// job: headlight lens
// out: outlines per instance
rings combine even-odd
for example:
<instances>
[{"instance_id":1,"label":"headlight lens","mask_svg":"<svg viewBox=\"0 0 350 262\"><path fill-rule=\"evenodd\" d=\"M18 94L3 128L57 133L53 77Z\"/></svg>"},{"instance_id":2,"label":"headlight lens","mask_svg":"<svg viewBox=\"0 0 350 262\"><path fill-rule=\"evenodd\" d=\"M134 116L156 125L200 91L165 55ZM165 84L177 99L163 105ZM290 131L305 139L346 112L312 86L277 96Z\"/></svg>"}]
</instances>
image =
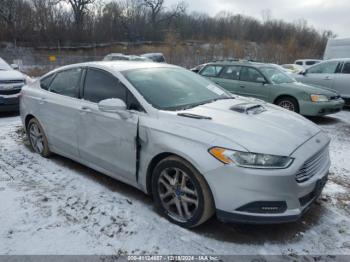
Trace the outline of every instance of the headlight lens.
<instances>
[{"instance_id":1,"label":"headlight lens","mask_svg":"<svg viewBox=\"0 0 350 262\"><path fill-rule=\"evenodd\" d=\"M234 164L238 166L249 168L253 168L278 169L286 168L293 162L293 158L285 156L280 156L264 154L253 153L237 151L218 147L214 147L209 150L210 154L220 161L226 164Z\"/></svg>"},{"instance_id":2,"label":"headlight lens","mask_svg":"<svg viewBox=\"0 0 350 262\"><path fill-rule=\"evenodd\" d=\"M328 97L324 95L311 94L313 95L309 96L311 97L311 101L314 102L325 102L329 101Z\"/></svg>"}]
</instances>

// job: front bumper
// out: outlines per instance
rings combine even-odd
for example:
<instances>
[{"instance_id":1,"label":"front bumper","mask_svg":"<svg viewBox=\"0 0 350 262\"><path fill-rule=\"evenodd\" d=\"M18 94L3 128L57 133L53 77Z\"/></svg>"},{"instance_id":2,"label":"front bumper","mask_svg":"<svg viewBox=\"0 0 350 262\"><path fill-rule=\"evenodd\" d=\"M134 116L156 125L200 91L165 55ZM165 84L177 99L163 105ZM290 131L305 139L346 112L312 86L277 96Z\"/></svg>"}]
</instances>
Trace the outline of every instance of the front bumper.
<instances>
[{"instance_id":1,"label":"front bumper","mask_svg":"<svg viewBox=\"0 0 350 262\"><path fill-rule=\"evenodd\" d=\"M338 100L333 100L326 102L321 102L301 101L300 104L300 114L306 116L319 116L331 114L339 112L344 108L345 103L343 99L336 99Z\"/></svg>"},{"instance_id":2,"label":"front bumper","mask_svg":"<svg viewBox=\"0 0 350 262\"><path fill-rule=\"evenodd\" d=\"M16 95L0 95L0 112L15 112L19 111L19 94L14 94Z\"/></svg>"},{"instance_id":3,"label":"front bumper","mask_svg":"<svg viewBox=\"0 0 350 262\"><path fill-rule=\"evenodd\" d=\"M217 217L224 222L259 223L267 224L270 223L282 223L296 221L308 210L310 206L321 193L325 183L326 183L330 165L329 157L321 163L317 173L313 175L310 179L302 183L296 182L296 175L300 169L304 166L305 161L327 146L329 142L329 138L322 132L321 132L297 149L291 156L295 158L293 163L288 169L277 169L273 170L240 168L233 165L225 165L204 175L212 191L217 212ZM259 204L264 205L264 211L255 212L253 207ZM272 208L275 203L281 207L278 209Z\"/></svg>"}]
</instances>

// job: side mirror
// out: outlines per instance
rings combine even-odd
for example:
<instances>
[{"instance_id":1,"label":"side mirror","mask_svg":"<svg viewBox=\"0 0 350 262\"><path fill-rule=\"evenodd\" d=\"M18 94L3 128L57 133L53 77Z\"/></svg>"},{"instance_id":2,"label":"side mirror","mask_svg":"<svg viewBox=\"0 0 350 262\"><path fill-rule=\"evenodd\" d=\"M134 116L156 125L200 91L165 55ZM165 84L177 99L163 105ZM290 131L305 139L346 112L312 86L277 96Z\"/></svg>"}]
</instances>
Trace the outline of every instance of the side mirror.
<instances>
[{"instance_id":1,"label":"side mirror","mask_svg":"<svg viewBox=\"0 0 350 262\"><path fill-rule=\"evenodd\" d=\"M107 99L103 100L98 103L98 109L103 112L113 113L117 113L118 114L123 118L127 118L131 115L130 114L127 110L126 111L127 107L124 101L120 99L113 98L111 99Z\"/></svg>"},{"instance_id":2,"label":"side mirror","mask_svg":"<svg viewBox=\"0 0 350 262\"><path fill-rule=\"evenodd\" d=\"M266 84L266 80L262 77L258 77L256 80L257 82L262 84Z\"/></svg>"},{"instance_id":3,"label":"side mirror","mask_svg":"<svg viewBox=\"0 0 350 262\"><path fill-rule=\"evenodd\" d=\"M11 64L12 69L17 70L19 70L19 65L15 64Z\"/></svg>"}]
</instances>

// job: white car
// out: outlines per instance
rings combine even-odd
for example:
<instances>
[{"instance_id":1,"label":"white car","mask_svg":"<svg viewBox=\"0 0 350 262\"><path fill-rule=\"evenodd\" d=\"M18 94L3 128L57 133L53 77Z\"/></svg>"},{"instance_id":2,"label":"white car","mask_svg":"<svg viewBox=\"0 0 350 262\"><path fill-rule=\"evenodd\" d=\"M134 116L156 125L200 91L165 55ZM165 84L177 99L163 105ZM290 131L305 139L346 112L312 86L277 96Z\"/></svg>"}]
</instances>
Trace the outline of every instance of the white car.
<instances>
[{"instance_id":1,"label":"white car","mask_svg":"<svg viewBox=\"0 0 350 262\"><path fill-rule=\"evenodd\" d=\"M322 60L314 59L299 59L294 62L294 64L301 66L305 69L306 69L318 63L322 62Z\"/></svg>"},{"instance_id":2,"label":"white car","mask_svg":"<svg viewBox=\"0 0 350 262\"><path fill-rule=\"evenodd\" d=\"M215 214L221 221L251 223L279 223L295 221L301 217L320 194L326 182L330 166L329 149L330 139L318 126L299 115L263 101L235 96L203 77L183 68L162 63L116 62L92 62L63 67L49 73L37 81L23 88L21 99L21 118L33 150L46 158L52 152L65 156L133 186L152 196L162 214L173 222L184 227L193 227L203 223Z\"/></svg>"}]
</instances>

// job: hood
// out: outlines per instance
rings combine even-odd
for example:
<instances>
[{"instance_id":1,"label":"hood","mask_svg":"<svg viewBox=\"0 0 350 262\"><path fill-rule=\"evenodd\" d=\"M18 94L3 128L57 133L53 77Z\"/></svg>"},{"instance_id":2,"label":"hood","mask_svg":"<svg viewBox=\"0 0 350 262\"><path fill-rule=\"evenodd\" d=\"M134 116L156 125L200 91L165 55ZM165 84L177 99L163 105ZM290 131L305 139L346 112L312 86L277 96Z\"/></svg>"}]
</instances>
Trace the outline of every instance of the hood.
<instances>
[{"instance_id":1,"label":"hood","mask_svg":"<svg viewBox=\"0 0 350 262\"><path fill-rule=\"evenodd\" d=\"M230 141L241 146L250 152L287 156L291 154L301 145L321 131L319 127L310 121L299 115L276 106L252 99L235 98L237 99L221 100L215 102L177 113L178 117L182 119L182 124L208 132ZM229 145L221 145L210 145L215 146L229 147ZM192 118L191 121L184 121L185 118Z\"/></svg>"},{"instance_id":2,"label":"hood","mask_svg":"<svg viewBox=\"0 0 350 262\"><path fill-rule=\"evenodd\" d=\"M25 80L25 76L21 73L19 71L13 70L4 71L6 70L0 70L0 81L3 80Z\"/></svg>"},{"instance_id":3,"label":"hood","mask_svg":"<svg viewBox=\"0 0 350 262\"><path fill-rule=\"evenodd\" d=\"M316 94L325 95L329 97L333 96L338 95L337 91L333 89L321 86L314 85L310 84L305 84L301 82L296 82L294 83L289 83L281 84L281 86L285 86L292 87L300 88L307 92L311 94Z\"/></svg>"}]
</instances>

